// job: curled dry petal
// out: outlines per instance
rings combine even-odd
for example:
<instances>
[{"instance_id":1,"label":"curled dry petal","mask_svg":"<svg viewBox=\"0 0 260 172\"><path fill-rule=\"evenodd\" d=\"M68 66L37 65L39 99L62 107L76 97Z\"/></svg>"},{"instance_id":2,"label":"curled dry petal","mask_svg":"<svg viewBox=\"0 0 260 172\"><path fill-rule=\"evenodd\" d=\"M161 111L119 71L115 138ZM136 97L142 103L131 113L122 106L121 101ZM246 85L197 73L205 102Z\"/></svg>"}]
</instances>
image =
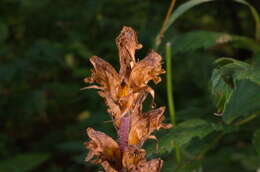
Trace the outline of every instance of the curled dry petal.
<instances>
[{"instance_id":1,"label":"curled dry petal","mask_svg":"<svg viewBox=\"0 0 260 172\"><path fill-rule=\"evenodd\" d=\"M127 170L132 171L137 170L138 166L140 163L144 163L146 162L145 157L146 154L144 149L137 148L136 146L128 146L125 150L123 154L122 164Z\"/></svg>"},{"instance_id":2,"label":"curled dry petal","mask_svg":"<svg viewBox=\"0 0 260 172\"><path fill-rule=\"evenodd\" d=\"M154 159L150 161L146 161L145 154L146 156L145 150L143 149L141 149L135 146L130 146L124 151L123 156L123 165L126 170L126 171L133 172L159 172L162 167L162 160L158 159Z\"/></svg>"},{"instance_id":3,"label":"curled dry petal","mask_svg":"<svg viewBox=\"0 0 260 172\"><path fill-rule=\"evenodd\" d=\"M119 72L122 77L127 77L129 74L131 70L131 69L135 63L135 53L136 49L138 49L142 48L142 45L138 43L136 32L130 27L128 27L124 26L121 32L117 38L116 39L116 43L119 51L120 65L120 72Z\"/></svg>"},{"instance_id":4,"label":"curled dry petal","mask_svg":"<svg viewBox=\"0 0 260 172\"><path fill-rule=\"evenodd\" d=\"M163 161L159 159L155 159L151 160L147 162L140 167L139 166L139 171L137 172L159 172L161 169L163 165Z\"/></svg>"},{"instance_id":5,"label":"curled dry petal","mask_svg":"<svg viewBox=\"0 0 260 172\"><path fill-rule=\"evenodd\" d=\"M161 128L168 129L172 127L172 125L170 124L165 124L161 122L166 118L163 116L164 110L165 112L165 107L161 107L157 109L155 109L142 115L135 116L132 120L131 130L130 130L128 143L131 145L142 145L146 139L151 138L156 138L153 136L151 136L152 132Z\"/></svg>"},{"instance_id":6,"label":"curled dry petal","mask_svg":"<svg viewBox=\"0 0 260 172\"><path fill-rule=\"evenodd\" d=\"M151 80L153 80L156 84L160 82L161 80L161 78L157 75L159 75L165 72L162 68L161 65L161 56L157 53L153 51L151 51L146 57L135 65L130 75L129 79L129 83L132 88L139 88L146 87L148 82Z\"/></svg>"},{"instance_id":7,"label":"curled dry petal","mask_svg":"<svg viewBox=\"0 0 260 172\"><path fill-rule=\"evenodd\" d=\"M116 169L120 168L121 164L120 165L121 156L121 152L120 152L118 144L112 138L101 132L95 130L91 128L87 128L87 133L89 137L91 140L90 141L85 143L86 148L90 149L89 150L89 152L86 158L86 161L90 161L94 156L98 159L91 162L98 163L108 162L104 164L106 164L108 163Z\"/></svg>"},{"instance_id":8,"label":"curled dry petal","mask_svg":"<svg viewBox=\"0 0 260 172\"><path fill-rule=\"evenodd\" d=\"M118 172L120 171L116 170L113 168L111 166L107 161L105 161L101 163L102 167L104 168L105 172Z\"/></svg>"},{"instance_id":9,"label":"curled dry petal","mask_svg":"<svg viewBox=\"0 0 260 172\"><path fill-rule=\"evenodd\" d=\"M91 83L95 82L99 84L101 86L95 88L99 88L102 90L108 91L113 99L116 99L118 90L120 85L120 79L118 74L114 68L107 62L100 58L96 56L94 56L90 58L90 61L94 67L91 77L86 78L83 80L87 83ZM92 87L90 86L89 88L93 88L93 85Z\"/></svg>"},{"instance_id":10,"label":"curled dry petal","mask_svg":"<svg viewBox=\"0 0 260 172\"><path fill-rule=\"evenodd\" d=\"M114 127L118 129L120 124L121 114L122 114L121 111L120 106L116 103L115 102L112 98L108 92L100 91L98 92L100 96L104 98L107 106L109 107L107 111L108 111L108 112L111 116L113 121Z\"/></svg>"}]
</instances>

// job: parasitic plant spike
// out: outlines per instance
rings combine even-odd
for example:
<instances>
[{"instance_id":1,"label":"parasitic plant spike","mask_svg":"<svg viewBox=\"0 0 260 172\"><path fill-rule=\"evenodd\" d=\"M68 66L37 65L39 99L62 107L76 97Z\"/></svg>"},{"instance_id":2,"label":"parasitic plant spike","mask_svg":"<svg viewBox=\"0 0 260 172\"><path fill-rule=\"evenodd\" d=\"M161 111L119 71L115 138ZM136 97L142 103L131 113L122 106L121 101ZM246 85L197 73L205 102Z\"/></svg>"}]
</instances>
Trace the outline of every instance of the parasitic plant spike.
<instances>
[{"instance_id":1,"label":"parasitic plant spike","mask_svg":"<svg viewBox=\"0 0 260 172\"><path fill-rule=\"evenodd\" d=\"M152 133L161 128L168 129L172 127L172 125L162 123L165 117L163 115L166 107L160 107L145 113L142 112L142 105L148 94L149 94L154 98L155 94L153 89L148 86L149 81L153 81L157 85L161 80L159 75L165 73L161 64L162 57L157 53L152 51L143 59L138 62L136 61L135 52L138 49L142 48L142 45L138 43L136 32L130 27L123 27L120 34L116 39L116 42L119 53L120 71L118 72L107 62L96 56L91 57L90 60L93 66L92 75L83 80L87 83L95 83L98 85L91 85L84 88L88 89L92 88L97 89L100 96L103 97L108 107L108 112L110 115L118 135L118 141L116 141L102 132L96 131L91 128L87 128L87 134L91 140L84 144L89 151L86 160L103 166L105 172L159 172L162 167L163 161L159 159L155 159L148 161L146 159L146 154L145 150L141 148L144 143L147 139L157 139Z\"/></svg>"}]
</instances>

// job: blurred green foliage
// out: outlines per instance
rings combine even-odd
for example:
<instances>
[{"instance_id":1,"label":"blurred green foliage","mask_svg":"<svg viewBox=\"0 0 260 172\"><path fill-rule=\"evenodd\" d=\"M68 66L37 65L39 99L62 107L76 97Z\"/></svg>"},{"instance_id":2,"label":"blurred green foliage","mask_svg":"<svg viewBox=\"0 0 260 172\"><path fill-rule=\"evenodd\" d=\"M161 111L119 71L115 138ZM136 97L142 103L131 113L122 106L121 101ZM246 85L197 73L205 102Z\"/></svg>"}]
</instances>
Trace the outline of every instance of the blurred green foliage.
<instances>
[{"instance_id":1,"label":"blurred green foliage","mask_svg":"<svg viewBox=\"0 0 260 172\"><path fill-rule=\"evenodd\" d=\"M133 26L138 33L139 41L146 47L137 53L139 59L145 56L146 52L153 47L155 38L161 27L169 5L170 1L140 0L58 0L54 1L48 0L0 0L0 120L0 172L24 172L28 171L55 172L97 171L102 168L83 161L87 152L83 144L87 139L84 131L89 126L115 137L115 132L109 120L103 100L97 95L96 91L79 91L84 85L83 78L90 75L91 66L87 59L92 55L98 55L118 67L118 61L117 52L114 40L123 25ZM172 66L174 85L174 96L176 107L177 126L170 131L163 131L159 133L158 150L153 152L156 143L148 142L149 157L160 156L165 162L163 171L195 171L199 172L206 171L235 171L239 172L260 170L260 134L259 130L260 120L260 80L259 76L260 54L260 44L255 39L255 20L247 7L229 0L220 0L216 2L209 2L195 7L186 12L172 25L168 29L163 38L159 51L164 57L165 42L171 42L173 53ZM163 75L163 80L155 89L157 94L156 101L158 105L167 105L166 81ZM180 146L182 161L177 164L174 154L176 144ZM260 11L260 2L256 0L248 0L256 10ZM177 0L176 7L186 2ZM221 57L231 57L234 59L226 58L218 59Z\"/></svg>"}]
</instances>

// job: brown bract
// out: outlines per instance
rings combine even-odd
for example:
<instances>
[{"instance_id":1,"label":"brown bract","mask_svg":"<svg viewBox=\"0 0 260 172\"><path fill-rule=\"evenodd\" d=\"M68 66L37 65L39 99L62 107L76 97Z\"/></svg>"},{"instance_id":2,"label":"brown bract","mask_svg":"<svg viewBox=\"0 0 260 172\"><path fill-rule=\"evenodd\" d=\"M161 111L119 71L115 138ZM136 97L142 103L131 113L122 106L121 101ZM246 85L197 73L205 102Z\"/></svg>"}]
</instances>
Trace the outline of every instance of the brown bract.
<instances>
[{"instance_id":1,"label":"brown bract","mask_svg":"<svg viewBox=\"0 0 260 172\"><path fill-rule=\"evenodd\" d=\"M150 138L151 139L156 139L156 137L152 135L153 131L158 130L161 128L168 129L172 127L172 125L170 124L163 124L162 121L166 118L163 116L164 110L165 112L165 107L161 107L159 108L143 114L138 114L134 116L133 115L131 126L131 128L128 139L129 141L128 143L131 145L143 145L144 141Z\"/></svg>"},{"instance_id":2,"label":"brown bract","mask_svg":"<svg viewBox=\"0 0 260 172\"><path fill-rule=\"evenodd\" d=\"M89 59L93 66L92 75L84 80L87 83L95 83L98 85L92 85L84 88L94 88L99 90L99 95L104 98L108 108L108 112L111 116L113 123L118 134L118 142L103 133L90 128L87 129L87 133L90 139L90 141L86 143L86 147L90 150L86 160L89 161L95 157L96 159L91 162L101 164L106 172L159 172L162 166L162 160L156 159L150 161L146 161L145 156L145 150L140 148L148 138L157 139L152 134L155 130L159 130L161 128L168 129L173 126L169 124L163 124L164 117L163 114L166 108L162 107L158 108L145 113L142 112L142 105L148 94L155 96L154 91L148 84L151 79L156 85L161 81L160 74L165 73L161 64L162 59L160 55L151 50L145 58L137 62L135 56L135 51L143 46L138 43L136 32L131 27L123 27L122 31L116 39L116 43L119 51L120 71L118 72L108 63L95 55Z\"/></svg>"}]
</instances>

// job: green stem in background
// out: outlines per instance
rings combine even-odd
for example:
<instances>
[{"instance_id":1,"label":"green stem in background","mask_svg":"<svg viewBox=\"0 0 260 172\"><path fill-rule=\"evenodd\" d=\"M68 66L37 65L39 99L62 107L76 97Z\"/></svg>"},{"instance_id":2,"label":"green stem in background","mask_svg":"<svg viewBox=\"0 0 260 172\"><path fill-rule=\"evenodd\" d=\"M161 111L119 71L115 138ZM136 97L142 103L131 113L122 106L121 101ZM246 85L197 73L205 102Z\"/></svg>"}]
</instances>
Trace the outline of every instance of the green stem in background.
<instances>
[{"instance_id":1,"label":"green stem in background","mask_svg":"<svg viewBox=\"0 0 260 172\"><path fill-rule=\"evenodd\" d=\"M175 107L173 95L172 72L172 67L171 63L172 55L171 45L170 42L167 42L166 45L166 67L167 75L166 73L167 86L167 91L168 105L170 117L171 121L174 126L176 125L175 114ZM181 162L181 155L180 148L178 144L174 144L175 146L175 153L176 159L178 163Z\"/></svg>"},{"instance_id":2,"label":"green stem in background","mask_svg":"<svg viewBox=\"0 0 260 172\"><path fill-rule=\"evenodd\" d=\"M169 112L172 124L174 125L176 124L175 119L175 108L173 96L173 92L172 77L171 59L172 57L171 50L171 46L170 42L167 42L166 45L166 72L167 88L167 92L168 102Z\"/></svg>"},{"instance_id":3,"label":"green stem in background","mask_svg":"<svg viewBox=\"0 0 260 172\"><path fill-rule=\"evenodd\" d=\"M243 124L248 122L252 120L257 117L258 114L253 114L244 119L240 121L239 121L233 125L238 126L243 125Z\"/></svg>"}]
</instances>

